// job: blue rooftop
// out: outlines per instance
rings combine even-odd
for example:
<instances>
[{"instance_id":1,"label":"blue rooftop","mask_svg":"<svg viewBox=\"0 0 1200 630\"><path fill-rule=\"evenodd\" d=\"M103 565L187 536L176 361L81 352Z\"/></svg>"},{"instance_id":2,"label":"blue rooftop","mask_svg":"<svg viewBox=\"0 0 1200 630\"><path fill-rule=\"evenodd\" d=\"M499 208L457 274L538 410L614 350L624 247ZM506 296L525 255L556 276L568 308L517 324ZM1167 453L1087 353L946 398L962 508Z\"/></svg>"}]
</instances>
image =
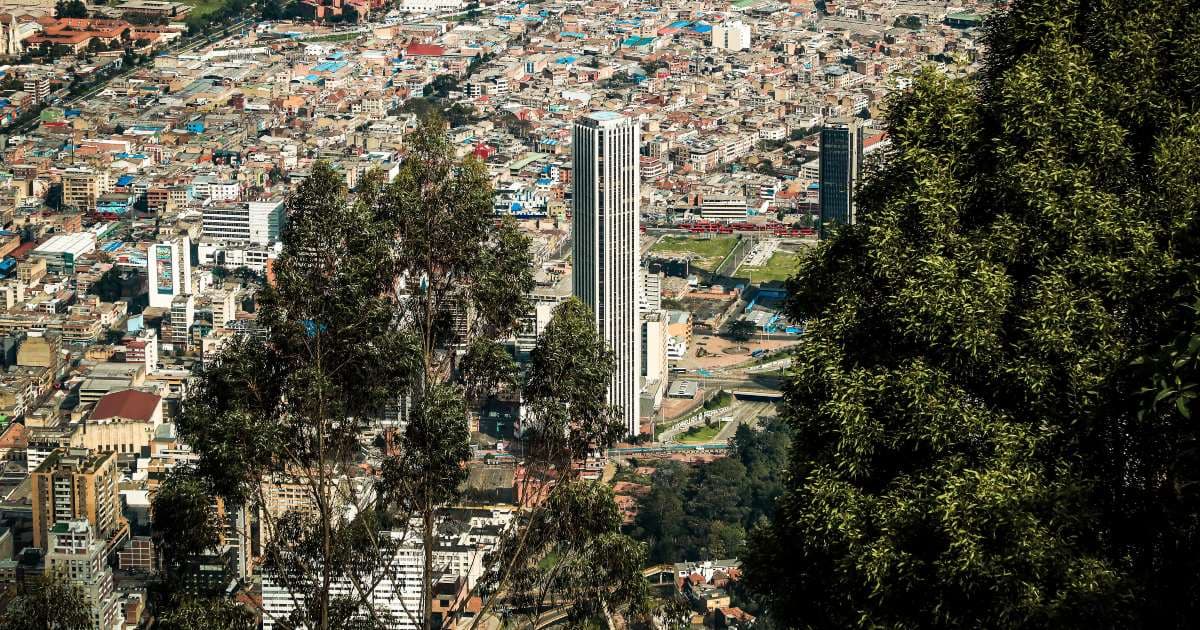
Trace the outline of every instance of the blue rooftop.
<instances>
[{"instance_id":1,"label":"blue rooftop","mask_svg":"<svg viewBox=\"0 0 1200 630\"><path fill-rule=\"evenodd\" d=\"M655 38L651 37L633 36L626 39L622 42L622 46L633 47L648 45L653 42Z\"/></svg>"}]
</instances>

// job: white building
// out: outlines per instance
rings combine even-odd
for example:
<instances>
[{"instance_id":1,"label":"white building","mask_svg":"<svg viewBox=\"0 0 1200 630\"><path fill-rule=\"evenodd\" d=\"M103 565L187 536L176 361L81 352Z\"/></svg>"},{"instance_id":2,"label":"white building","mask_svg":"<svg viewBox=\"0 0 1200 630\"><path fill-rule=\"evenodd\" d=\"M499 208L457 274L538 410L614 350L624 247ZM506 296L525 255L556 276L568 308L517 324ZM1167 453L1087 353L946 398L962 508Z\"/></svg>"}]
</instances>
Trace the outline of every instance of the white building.
<instances>
[{"instance_id":1,"label":"white building","mask_svg":"<svg viewBox=\"0 0 1200 630\"><path fill-rule=\"evenodd\" d=\"M240 267L246 267L258 273L265 273L268 262L277 258L282 249L281 243L276 242L269 245L249 243L242 244L236 243L221 243L213 241L201 241L198 245L198 259L202 265L213 266L221 266L231 270Z\"/></svg>"},{"instance_id":2,"label":"white building","mask_svg":"<svg viewBox=\"0 0 1200 630\"><path fill-rule=\"evenodd\" d=\"M112 573L106 561L104 541L97 539L87 519L71 519L57 522L49 531L48 549L45 558L45 570L48 575L59 574L80 589L90 603L93 628L104 630L121 627Z\"/></svg>"},{"instance_id":3,"label":"white building","mask_svg":"<svg viewBox=\"0 0 1200 630\"><path fill-rule=\"evenodd\" d=\"M749 25L739 21L733 21L726 23L713 25L711 33L712 38L711 45L715 48L724 50L739 51L749 49L751 44L751 29Z\"/></svg>"},{"instance_id":4,"label":"white building","mask_svg":"<svg viewBox=\"0 0 1200 630\"><path fill-rule=\"evenodd\" d=\"M215 205L204 209L202 215L202 232L204 236L224 242L268 244L279 240L284 216L284 203L282 198L233 204Z\"/></svg>"},{"instance_id":5,"label":"white building","mask_svg":"<svg viewBox=\"0 0 1200 630\"><path fill-rule=\"evenodd\" d=\"M598 331L613 350L616 357L616 365L607 399L622 411L629 433L634 436L640 429L639 417L641 321L638 296L640 223L639 168L640 129L637 121L613 112L596 112L577 119L573 129L573 291L594 313Z\"/></svg>"},{"instance_id":6,"label":"white building","mask_svg":"<svg viewBox=\"0 0 1200 630\"><path fill-rule=\"evenodd\" d=\"M169 241L151 245L147 254L147 265L149 300L149 307L170 308L175 296L192 293L190 251L190 240L186 235Z\"/></svg>"},{"instance_id":7,"label":"white building","mask_svg":"<svg viewBox=\"0 0 1200 630\"><path fill-rule=\"evenodd\" d=\"M652 409L656 410L660 407L666 388L668 379L667 346L667 317L665 311L656 310L642 312L641 343L641 374L643 381L643 408L647 413Z\"/></svg>"},{"instance_id":8,"label":"white building","mask_svg":"<svg viewBox=\"0 0 1200 630\"><path fill-rule=\"evenodd\" d=\"M240 192L240 185L238 181L234 180L224 181L211 181L208 186L208 197L211 202L223 202L234 201L238 199Z\"/></svg>"},{"instance_id":9,"label":"white building","mask_svg":"<svg viewBox=\"0 0 1200 630\"><path fill-rule=\"evenodd\" d=\"M642 275L643 301L641 307L643 312L660 310L662 299L662 276L661 272L652 272L647 269L642 269Z\"/></svg>"},{"instance_id":10,"label":"white building","mask_svg":"<svg viewBox=\"0 0 1200 630\"><path fill-rule=\"evenodd\" d=\"M731 220L738 221L744 220L747 216L747 203L745 197L738 195L714 194L703 195L700 208L700 213L705 220L727 221Z\"/></svg>"},{"instance_id":11,"label":"white building","mask_svg":"<svg viewBox=\"0 0 1200 630\"><path fill-rule=\"evenodd\" d=\"M410 13L432 13L436 14L462 10L466 7L464 0L403 0L398 4L399 11Z\"/></svg>"},{"instance_id":12,"label":"white building","mask_svg":"<svg viewBox=\"0 0 1200 630\"><path fill-rule=\"evenodd\" d=\"M423 611L422 596L423 551L419 539L414 535L411 540L403 540L404 535L397 532L382 532L381 535L391 535L394 540L400 540L394 556L388 566L380 567L376 575L366 576L365 583L375 585L369 596L372 609L390 617L392 622L387 627L397 630L415 630L420 627ZM293 595L271 571L264 571L262 582L263 630L272 630L287 620L299 601L303 602L304 596L300 594ZM331 594L335 597L359 597L350 576L334 577L331 586ZM368 613L363 610L364 619Z\"/></svg>"},{"instance_id":13,"label":"white building","mask_svg":"<svg viewBox=\"0 0 1200 630\"><path fill-rule=\"evenodd\" d=\"M80 232L55 235L39 246L30 253L30 257L45 259L47 272L58 273L73 274L76 260L82 256L95 251L97 239L95 233L91 231Z\"/></svg>"}]
</instances>

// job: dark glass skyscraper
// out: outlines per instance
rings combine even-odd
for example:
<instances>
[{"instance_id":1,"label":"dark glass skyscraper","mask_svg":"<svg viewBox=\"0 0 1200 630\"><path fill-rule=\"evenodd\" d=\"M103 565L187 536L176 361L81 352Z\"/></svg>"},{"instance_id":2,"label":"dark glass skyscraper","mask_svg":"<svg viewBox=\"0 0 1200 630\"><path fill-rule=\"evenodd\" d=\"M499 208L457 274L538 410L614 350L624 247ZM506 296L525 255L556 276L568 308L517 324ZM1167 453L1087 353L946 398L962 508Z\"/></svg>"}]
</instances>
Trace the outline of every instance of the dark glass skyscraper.
<instances>
[{"instance_id":1,"label":"dark glass skyscraper","mask_svg":"<svg viewBox=\"0 0 1200 630\"><path fill-rule=\"evenodd\" d=\"M830 224L852 224L856 222L856 210L853 197L854 189L860 175L863 150L863 140L860 126L857 120L852 118L835 118L827 120L822 128L820 138L819 179L820 234L823 239Z\"/></svg>"}]
</instances>

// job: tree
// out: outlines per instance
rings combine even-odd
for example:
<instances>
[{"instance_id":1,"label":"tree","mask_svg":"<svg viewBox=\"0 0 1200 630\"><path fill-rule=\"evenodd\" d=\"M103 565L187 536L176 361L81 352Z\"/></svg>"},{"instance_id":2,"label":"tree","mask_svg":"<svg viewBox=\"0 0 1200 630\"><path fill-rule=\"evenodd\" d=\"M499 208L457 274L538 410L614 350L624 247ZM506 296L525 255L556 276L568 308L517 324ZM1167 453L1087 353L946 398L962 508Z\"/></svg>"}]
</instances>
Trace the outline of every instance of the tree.
<instances>
[{"instance_id":1,"label":"tree","mask_svg":"<svg viewBox=\"0 0 1200 630\"><path fill-rule=\"evenodd\" d=\"M56 573L43 576L31 576L18 583L16 594L0 615L0 626L8 630L89 630L93 627L91 605L82 589L70 582L67 577Z\"/></svg>"},{"instance_id":2,"label":"tree","mask_svg":"<svg viewBox=\"0 0 1200 630\"><path fill-rule=\"evenodd\" d=\"M475 117L475 111L473 107L469 105L461 103L455 103L447 108L444 113L448 123L452 128L461 127L474 121Z\"/></svg>"},{"instance_id":3,"label":"tree","mask_svg":"<svg viewBox=\"0 0 1200 630\"><path fill-rule=\"evenodd\" d=\"M279 20L285 18L285 7L282 0L264 0L261 5L261 19L266 20Z\"/></svg>"},{"instance_id":4,"label":"tree","mask_svg":"<svg viewBox=\"0 0 1200 630\"><path fill-rule=\"evenodd\" d=\"M536 499L524 505L518 526L504 533L498 548L488 559L491 570L483 581L489 596L483 610L488 610L503 593L510 607L530 610L529 627L535 627L552 602L570 602L567 618L577 624L597 614L620 613L636 619L646 614L648 586L640 572L646 558L644 546L620 532L621 518L610 487L598 482L580 479L575 464L593 451L613 445L626 431L618 409L606 403L606 393L615 365L615 355L598 334L591 309L574 297L558 306L534 348L522 393L526 410L521 434L526 474L519 494Z\"/></svg>"},{"instance_id":5,"label":"tree","mask_svg":"<svg viewBox=\"0 0 1200 630\"><path fill-rule=\"evenodd\" d=\"M887 108L892 145L859 191L859 225L842 227L819 246L789 285L791 316L809 321L794 360L786 412L796 432L785 494L770 526L755 531L745 563L747 580L780 622L803 627L1195 627L1199 614L1197 505L1185 492L1188 436L1165 407L1142 413L1153 370L1135 359L1176 339L1181 326L1176 290L1191 285L1197 254L1197 167L1200 132L1195 69L1200 67L1200 25L1193 3L1046 1L1018 2L988 25L986 70L977 78L950 78L926 71Z\"/></svg>"},{"instance_id":6,"label":"tree","mask_svg":"<svg viewBox=\"0 0 1200 630\"><path fill-rule=\"evenodd\" d=\"M738 319L730 324L729 333L730 338L738 342L745 342L750 340L757 331L757 326L751 321L743 319Z\"/></svg>"},{"instance_id":7,"label":"tree","mask_svg":"<svg viewBox=\"0 0 1200 630\"><path fill-rule=\"evenodd\" d=\"M121 272L115 265L108 270L89 288L88 293L99 296L103 302L115 302L122 297L123 289L123 281Z\"/></svg>"},{"instance_id":8,"label":"tree","mask_svg":"<svg viewBox=\"0 0 1200 630\"><path fill-rule=\"evenodd\" d=\"M366 605L367 594L382 576L380 567L394 552L395 539L383 528L372 494L357 475L360 447L358 436L411 380L414 341L394 327L392 239L385 223L377 220L372 204L380 186L378 173L368 177L357 200L347 200L343 179L325 163L320 163L287 200L283 250L274 265L276 282L259 291L258 320L268 339L245 337L234 342L200 372L197 387L185 401L178 425L199 457L195 472L227 505L260 508L261 526L270 542L264 552L264 571L296 596L296 615L286 621L324 630L361 617L364 624L386 625L389 621ZM281 485L303 489L309 509L279 513L267 500L263 489ZM188 492L194 511L208 506L205 492ZM357 586L355 592L340 595L335 585L349 581Z\"/></svg>"},{"instance_id":9,"label":"tree","mask_svg":"<svg viewBox=\"0 0 1200 630\"><path fill-rule=\"evenodd\" d=\"M57 0L55 7L55 13L58 18L84 18L88 17L88 13L86 5L82 0Z\"/></svg>"},{"instance_id":10,"label":"tree","mask_svg":"<svg viewBox=\"0 0 1200 630\"><path fill-rule=\"evenodd\" d=\"M339 174L321 162L288 199L284 247L274 266L275 281L262 289L258 320L266 340L249 336L236 340L200 372L197 386L185 401L179 429L198 456L194 472L225 504L259 507L269 543L264 551L264 572L294 595L295 613L279 622L313 628L392 627L400 621L371 606L369 592L391 572L397 545L419 540L423 550L423 598L428 599L435 575L432 560L439 509L459 499L469 457L468 415L481 400L517 388L516 367L503 345L530 307L527 297L533 286L529 241L512 219L495 220L488 171L475 159L458 160L442 120L430 116L406 140L407 152L393 183L372 170L351 199ZM598 601L634 613L642 591L640 546L619 534L613 497L575 482L570 456L611 444L617 422L606 406L604 394L611 368L586 308L574 304L547 329L557 332L539 343L575 354L575 368L553 383L542 377L524 385L543 425L561 420L580 430L565 452L563 439L528 439L532 467L558 475L548 495L574 510L580 520L567 530L539 527L542 511L532 511L504 536L527 542L516 550L543 550L561 544L563 566L547 584L548 592L573 596L581 614ZM528 594L511 584L528 566L529 553L496 554L487 602ZM268 508L263 489L283 483L302 489L310 508L279 513ZM381 454L370 437L387 411L404 411L406 424ZM430 628L433 612L409 612L410 622ZM379 481L357 474L365 462L382 468ZM535 374L549 374L552 353L534 353L545 358ZM196 506L207 493L186 493ZM349 580L354 589L333 588Z\"/></svg>"},{"instance_id":11,"label":"tree","mask_svg":"<svg viewBox=\"0 0 1200 630\"><path fill-rule=\"evenodd\" d=\"M186 597L180 602L164 611L154 627L164 630L205 630L218 627L223 630L252 630L258 627L256 616L242 605L227 599L201 599L193 597Z\"/></svg>"},{"instance_id":12,"label":"tree","mask_svg":"<svg viewBox=\"0 0 1200 630\"><path fill-rule=\"evenodd\" d=\"M426 98L418 97L414 97L407 100L401 105L400 110L403 113L409 113L416 114L419 119L424 119L437 116L438 108L436 104Z\"/></svg>"},{"instance_id":13,"label":"tree","mask_svg":"<svg viewBox=\"0 0 1200 630\"><path fill-rule=\"evenodd\" d=\"M440 99L444 99L448 97L450 92L458 89L458 80L455 76L446 74L440 74L435 76L431 83L425 86L423 95L427 98L431 97Z\"/></svg>"}]
</instances>

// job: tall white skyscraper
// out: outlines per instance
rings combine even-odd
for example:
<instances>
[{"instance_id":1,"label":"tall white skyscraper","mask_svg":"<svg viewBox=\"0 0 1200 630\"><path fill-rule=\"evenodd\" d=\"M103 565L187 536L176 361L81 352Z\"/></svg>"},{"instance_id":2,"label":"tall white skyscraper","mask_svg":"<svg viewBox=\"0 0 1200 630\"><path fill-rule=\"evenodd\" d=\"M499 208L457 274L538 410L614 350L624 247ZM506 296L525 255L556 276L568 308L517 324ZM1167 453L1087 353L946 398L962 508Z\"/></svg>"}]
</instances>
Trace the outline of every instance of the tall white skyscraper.
<instances>
[{"instance_id":1,"label":"tall white skyscraper","mask_svg":"<svg viewBox=\"0 0 1200 630\"><path fill-rule=\"evenodd\" d=\"M608 394L610 403L620 408L630 434L637 434L640 428L639 419L641 320L639 310L639 240L640 236L639 169L640 130L637 121L613 112L596 112L576 120L573 131L573 293L593 310L598 330L616 354L616 367Z\"/></svg>"},{"instance_id":2,"label":"tall white skyscraper","mask_svg":"<svg viewBox=\"0 0 1200 630\"><path fill-rule=\"evenodd\" d=\"M151 245L147 254L147 261L149 300L149 306L153 307L170 308L175 296L191 293L190 240L187 235L167 241Z\"/></svg>"}]
</instances>

